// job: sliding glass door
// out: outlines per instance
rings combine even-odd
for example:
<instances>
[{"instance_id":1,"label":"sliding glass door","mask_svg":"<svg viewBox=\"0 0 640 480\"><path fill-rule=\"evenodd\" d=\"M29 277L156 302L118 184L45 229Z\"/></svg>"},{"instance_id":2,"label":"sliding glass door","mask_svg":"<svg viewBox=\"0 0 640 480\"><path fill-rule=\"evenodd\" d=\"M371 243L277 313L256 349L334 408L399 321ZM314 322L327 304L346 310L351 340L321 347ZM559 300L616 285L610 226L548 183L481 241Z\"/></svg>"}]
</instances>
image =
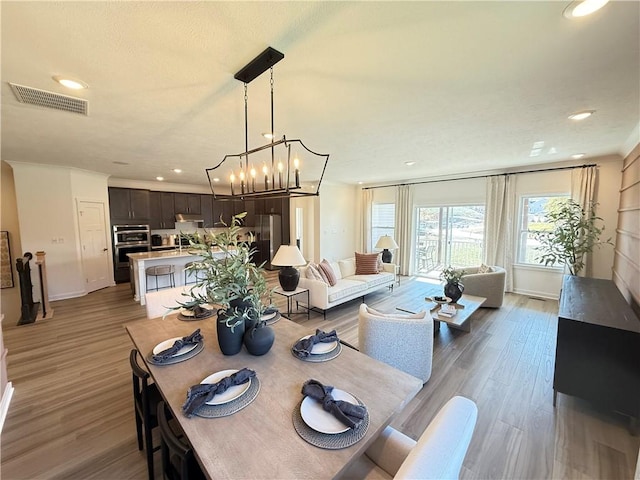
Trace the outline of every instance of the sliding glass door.
<instances>
[{"instance_id":1,"label":"sliding glass door","mask_svg":"<svg viewBox=\"0 0 640 480\"><path fill-rule=\"evenodd\" d=\"M484 236L484 205L467 205L458 206L417 207L417 216L415 270L417 274L437 276L438 272L447 266L461 267L479 265L483 258Z\"/></svg>"}]
</instances>

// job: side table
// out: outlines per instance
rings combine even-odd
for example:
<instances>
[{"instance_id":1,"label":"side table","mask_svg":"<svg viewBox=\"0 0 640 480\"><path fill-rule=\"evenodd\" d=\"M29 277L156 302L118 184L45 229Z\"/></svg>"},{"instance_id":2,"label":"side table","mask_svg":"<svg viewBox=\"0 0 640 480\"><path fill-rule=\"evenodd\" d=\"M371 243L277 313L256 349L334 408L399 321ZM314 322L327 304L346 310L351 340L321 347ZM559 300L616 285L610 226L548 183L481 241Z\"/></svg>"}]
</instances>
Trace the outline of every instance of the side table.
<instances>
[{"instance_id":1,"label":"side table","mask_svg":"<svg viewBox=\"0 0 640 480\"><path fill-rule=\"evenodd\" d=\"M283 287L277 286L273 291L273 292L286 298L287 300L287 309L286 313L282 313L280 314L290 320L292 315L301 314L306 314L308 319L310 318L309 299L309 290L306 288L298 287L293 291L286 291L281 288ZM306 294L306 303L307 307L303 307L305 311L299 311L299 306L296 300L296 311L293 311L293 305L294 297L301 294Z\"/></svg>"}]
</instances>

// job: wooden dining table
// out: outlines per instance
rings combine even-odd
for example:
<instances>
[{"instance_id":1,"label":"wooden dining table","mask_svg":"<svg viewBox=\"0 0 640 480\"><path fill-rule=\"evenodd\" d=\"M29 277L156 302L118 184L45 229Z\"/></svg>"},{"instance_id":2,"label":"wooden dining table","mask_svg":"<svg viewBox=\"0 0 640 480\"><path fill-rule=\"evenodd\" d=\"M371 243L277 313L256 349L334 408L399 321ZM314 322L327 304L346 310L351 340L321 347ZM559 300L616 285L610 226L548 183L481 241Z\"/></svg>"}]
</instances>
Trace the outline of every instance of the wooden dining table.
<instances>
[{"instance_id":1,"label":"wooden dining table","mask_svg":"<svg viewBox=\"0 0 640 480\"><path fill-rule=\"evenodd\" d=\"M178 421L193 449L200 466L209 478L224 479L327 479L339 477L367 448L378 435L422 388L422 382L416 378L343 345L340 354L334 359L318 363L303 361L291 355L291 347L302 337L316 332L283 318L274 324L275 342L270 351L262 356L252 356L244 349L234 356L226 356L221 353L217 340L215 317L198 321L181 321L173 315L164 318L140 320L127 324L126 329L135 347L139 352L162 395ZM369 425L364 437L352 446L339 449L320 448L305 441L294 428L293 415L303 397L300 389L309 378L352 394L366 406L369 416ZM215 372L245 367L254 370L261 387L255 400L238 412L221 418L186 417L181 410L189 388ZM204 349L197 355L183 362L158 366L147 360L149 354L161 341L190 334L199 327L204 337ZM332 330L328 321L326 331Z\"/></svg>"}]
</instances>

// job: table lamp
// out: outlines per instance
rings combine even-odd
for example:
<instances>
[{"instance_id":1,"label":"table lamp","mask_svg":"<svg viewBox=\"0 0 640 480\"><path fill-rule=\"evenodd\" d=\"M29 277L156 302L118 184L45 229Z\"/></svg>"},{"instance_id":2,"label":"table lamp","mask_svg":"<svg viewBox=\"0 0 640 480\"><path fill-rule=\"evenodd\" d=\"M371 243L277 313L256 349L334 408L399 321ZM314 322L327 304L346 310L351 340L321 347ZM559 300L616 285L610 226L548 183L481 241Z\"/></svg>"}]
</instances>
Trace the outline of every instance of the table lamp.
<instances>
[{"instance_id":1,"label":"table lamp","mask_svg":"<svg viewBox=\"0 0 640 480\"><path fill-rule=\"evenodd\" d=\"M392 254L388 249L398 249L399 247L395 241L390 235L384 235L380 237L375 246L375 248L379 249L383 249L382 256L382 261L385 263L391 263L392 258Z\"/></svg>"},{"instance_id":2,"label":"table lamp","mask_svg":"<svg viewBox=\"0 0 640 480\"><path fill-rule=\"evenodd\" d=\"M298 285L300 276L299 271L294 267L304 265L307 263L297 246L293 245L281 245L270 263L275 266L281 266L278 277L281 286L284 291L295 291Z\"/></svg>"}]
</instances>

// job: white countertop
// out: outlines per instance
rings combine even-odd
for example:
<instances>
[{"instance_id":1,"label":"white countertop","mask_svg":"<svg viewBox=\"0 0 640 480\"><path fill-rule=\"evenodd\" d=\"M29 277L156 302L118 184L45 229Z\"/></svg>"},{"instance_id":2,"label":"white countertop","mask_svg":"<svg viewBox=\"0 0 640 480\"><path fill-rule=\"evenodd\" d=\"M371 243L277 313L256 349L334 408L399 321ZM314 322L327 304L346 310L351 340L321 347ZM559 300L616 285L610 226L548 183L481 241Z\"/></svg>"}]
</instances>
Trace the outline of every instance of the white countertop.
<instances>
[{"instance_id":1,"label":"white countertop","mask_svg":"<svg viewBox=\"0 0 640 480\"><path fill-rule=\"evenodd\" d=\"M162 259L174 258L193 257L200 256L196 254L190 254L187 248L183 248L182 250L178 249L172 250L164 250L135 253L128 254L128 257L135 261L147 260ZM222 251L216 247L212 252L222 254Z\"/></svg>"}]
</instances>

